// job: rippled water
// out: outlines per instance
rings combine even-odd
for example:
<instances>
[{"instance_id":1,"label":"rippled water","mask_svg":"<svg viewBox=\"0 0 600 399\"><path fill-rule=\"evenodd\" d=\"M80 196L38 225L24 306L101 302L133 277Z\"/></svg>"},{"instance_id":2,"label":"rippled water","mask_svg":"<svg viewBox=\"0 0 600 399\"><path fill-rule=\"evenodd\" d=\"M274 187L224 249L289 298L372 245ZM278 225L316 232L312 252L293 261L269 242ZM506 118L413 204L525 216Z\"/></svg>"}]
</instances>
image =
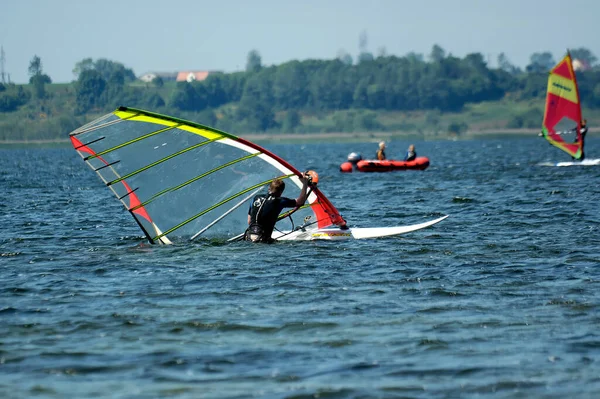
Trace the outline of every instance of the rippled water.
<instances>
[{"instance_id":1,"label":"rippled water","mask_svg":"<svg viewBox=\"0 0 600 399\"><path fill-rule=\"evenodd\" d=\"M377 144L264 144L300 169L316 169L320 175L320 187L353 226L370 227L419 223L448 213L451 217L434 227L395 238L340 242L298 242L257 245L211 241L167 247L147 245L133 220L71 148L0 150L0 220L3 232L0 243L0 398L42 397L187 398L207 397L334 398L358 397L429 398L595 398L600 396L600 240L599 223L600 167L540 167L539 162L568 160L567 156L535 139L490 139L473 141L416 142L418 154L429 156L433 164L424 172L341 174L337 168L350 151L374 152ZM387 156L402 155L408 142L389 142ZM587 146L587 156L600 158L600 143L592 137Z\"/></svg>"}]
</instances>

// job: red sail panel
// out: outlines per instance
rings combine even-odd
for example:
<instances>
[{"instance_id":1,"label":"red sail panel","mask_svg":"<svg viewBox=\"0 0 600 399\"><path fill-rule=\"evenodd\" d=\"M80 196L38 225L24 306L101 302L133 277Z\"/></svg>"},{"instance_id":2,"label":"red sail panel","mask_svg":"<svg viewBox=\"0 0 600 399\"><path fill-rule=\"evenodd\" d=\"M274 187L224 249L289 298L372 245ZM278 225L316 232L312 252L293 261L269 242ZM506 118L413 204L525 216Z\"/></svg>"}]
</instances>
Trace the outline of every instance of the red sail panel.
<instances>
[{"instance_id":1,"label":"red sail panel","mask_svg":"<svg viewBox=\"0 0 600 399\"><path fill-rule=\"evenodd\" d=\"M74 136L70 136L71 143L76 150L80 152L85 153L92 155L96 155L96 152L87 146L82 143L78 138ZM128 196L130 201L129 205L126 209L132 209L132 208L140 205L140 201L129 185L123 180L122 183L129 194ZM146 211L144 207L139 207L131 212L138 214L143 217L151 223L152 223L152 220ZM108 166L109 164L100 156L96 157L103 163Z\"/></svg>"}]
</instances>

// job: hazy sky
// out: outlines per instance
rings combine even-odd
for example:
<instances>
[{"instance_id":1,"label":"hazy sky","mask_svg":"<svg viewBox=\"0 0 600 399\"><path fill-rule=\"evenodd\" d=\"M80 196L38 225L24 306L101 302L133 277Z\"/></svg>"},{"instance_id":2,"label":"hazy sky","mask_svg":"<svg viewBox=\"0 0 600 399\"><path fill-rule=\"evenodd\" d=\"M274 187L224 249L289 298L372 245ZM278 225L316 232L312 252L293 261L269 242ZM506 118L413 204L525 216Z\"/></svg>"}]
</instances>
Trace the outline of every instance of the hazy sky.
<instances>
[{"instance_id":1,"label":"hazy sky","mask_svg":"<svg viewBox=\"0 0 600 399\"><path fill-rule=\"evenodd\" d=\"M173 71L190 69L232 71L245 69L247 53L255 48L260 54L264 65L279 64L294 59L334 59L342 49L355 58L359 51L359 35L364 31L368 37L367 49L376 56L383 47L388 54L401 56L412 51L428 55L433 45L438 44L448 52L460 57L472 52L480 52L495 66L498 53L504 52L513 64L524 68L533 52L550 51L557 60L565 53L566 48L586 47L600 58L600 0L590 0L285 0L174 0L0 0L0 41L5 53L4 69L15 83L27 83L29 62L35 54L41 58L44 71L56 82L68 82L74 79L72 72L75 63L85 58L105 58L123 63L138 75L150 71Z\"/></svg>"}]
</instances>

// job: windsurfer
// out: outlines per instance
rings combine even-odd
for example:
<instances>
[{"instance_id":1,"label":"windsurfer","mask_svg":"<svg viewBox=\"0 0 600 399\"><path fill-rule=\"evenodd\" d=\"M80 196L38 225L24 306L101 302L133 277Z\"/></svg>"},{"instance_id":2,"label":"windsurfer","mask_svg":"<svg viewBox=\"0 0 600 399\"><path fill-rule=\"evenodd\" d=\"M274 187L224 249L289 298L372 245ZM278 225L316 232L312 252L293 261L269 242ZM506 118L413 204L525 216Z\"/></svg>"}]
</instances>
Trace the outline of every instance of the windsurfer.
<instances>
[{"instance_id":1,"label":"windsurfer","mask_svg":"<svg viewBox=\"0 0 600 399\"><path fill-rule=\"evenodd\" d=\"M408 149L408 150L404 159L404 161L412 161L416 159L417 155L415 151L415 146L412 144L411 144Z\"/></svg>"},{"instance_id":2,"label":"windsurfer","mask_svg":"<svg viewBox=\"0 0 600 399\"><path fill-rule=\"evenodd\" d=\"M581 144L581 155L579 159L581 161L585 160L584 149L584 144L586 135L588 131L586 119L583 119L580 124ZM577 142L578 141L576 137L575 142ZM575 127L575 132L577 128L578 127Z\"/></svg>"},{"instance_id":3,"label":"windsurfer","mask_svg":"<svg viewBox=\"0 0 600 399\"><path fill-rule=\"evenodd\" d=\"M581 125L580 132L581 134L583 139L585 139L585 136L588 131L586 118L581 121ZM557 132L558 135L572 134L576 134L577 132L577 126L576 126L571 129ZM579 142L577 138L575 138L575 142ZM539 136L543 136L543 133L540 133Z\"/></svg>"},{"instance_id":4,"label":"windsurfer","mask_svg":"<svg viewBox=\"0 0 600 399\"><path fill-rule=\"evenodd\" d=\"M586 118L581 121L580 135L581 133L582 140L584 140L587 133L588 131ZM571 133L576 133L577 129L577 127L574 127L571 131L573 132ZM577 142L577 138L576 137L575 142Z\"/></svg>"},{"instance_id":5,"label":"windsurfer","mask_svg":"<svg viewBox=\"0 0 600 399\"><path fill-rule=\"evenodd\" d=\"M580 123L580 131L582 143L583 144L585 140L586 135L588 131L586 118L585 120L584 118ZM577 132L577 126L575 126L575 127L567 131L557 133L560 134L576 134ZM578 158L579 161L583 161L585 156L584 157L583 145L582 145L581 150L581 154L580 158ZM576 137L574 141L574 143L578 143L578 137ZM573 159L575 159L574 156Z\"/></svg>"},{"instance_id":6,"label":"windsurfer","mask_svg":"<svg viewBox=\"0 0 600 399\"><path fill-rule=\"evenodd\" d=\"M379 148L376 154L377 159L380 160L384 160L386 159L385 150L385 142L383 141L382 140L379 144Z\"/></svg>"},{"instance_id":7,"label":"windsurfer","mask_svg":"<svg viewBox=\"0 0 600 399\"><path fill-rule=\"evenodd\" d=\"M281 196L285 188L285 183L280 179L274 180L269 186L268 195L264 194L255 196L250 206L248 214L248 227L244 235L244 239L253 242L264 242L269 243L273 242L271 236L279 215L284 208L288 208L301 207L305 202L307 198L307 189L310 180L309 176L306 172L302 177L302 189L297 199L292 199Z\"/></svg>"}]
</instances>

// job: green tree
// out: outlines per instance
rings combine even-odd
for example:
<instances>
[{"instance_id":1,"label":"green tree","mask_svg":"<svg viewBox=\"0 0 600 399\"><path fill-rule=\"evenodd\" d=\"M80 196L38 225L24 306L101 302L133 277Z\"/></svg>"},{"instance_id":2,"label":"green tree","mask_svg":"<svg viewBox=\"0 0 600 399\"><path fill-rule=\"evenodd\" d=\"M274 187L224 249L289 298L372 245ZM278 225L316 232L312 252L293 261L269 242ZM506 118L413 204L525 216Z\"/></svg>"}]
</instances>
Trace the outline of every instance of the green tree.
<instances>
[{"instance_id":1,"label":"green tree","mask_svg":"<svg viewBox=\"0 0 600 399\"><path fill-rule=\"evenodd\" d=\"M176 89L172 92L169 104L172 107L184 111L196 111L204 109L206 106L205 99L200 98L196 89L191 83L185 82L179 82L176 87Z\"/></svg>"},{"instance_id":2,"label":"green tree","mask_svg":"<svg viewBox=\"0 0 600 399\"><path fill-rule=\"evenodd\" d=\"M210 107L215 108L227 103L230 102L226 90L226 75L222 73L211 73L205 80L201 82L202 87L203 86L206 97L207 106Z\"/></svg>"},{"instance_id":3,"label":"green tree","mask_svg":"<svg viewBox=\"0 0 600 399\"><path fill-rule=\"evenodd\" d=\"M125 85L125 75L123 70L117 69L112 72L107 81L107 90L104 92L107 98L107 102L115 99L121 96L123 92Z\"/></svg>"},{"instance_id":4,"label":"green tree","mask_svg":"<svg viewBox=\"0 0 600 399\"><path fill-rule=\"evenodd\" d=\"M555 64L554 58L550 52L535 52L530 57L530 64L526 68L527 72L534 73L539 73L548 72Z\"/></svg>"},{"instance_id":5,"label":"green tree","mask_svg":"<svg viewBox=\"0 0 600 399\"><path fill-rule=\"evenodd\" d=\"M76 77L78 79L81 73L88 70L95 70L100 73L105 81L109 81L112 75L116 73L122 73L125 82L131 82L136 80L136 77L132 69L126 67L121 63L102 58L95 61L91 58L86 58L76 64L73 70L73 73Z\"/></svg>"},{"instance_id":6,"label":"green tree","mask_svg":"<svg viewBox=\"0 0 600 399\"><path fill-rule=\"evenodd\" d=\"M160 88L162 88L164 85L164 81L160 76L156 76L152 81L152 83L155 87Z\"/></svg>"},{"instance_id":7,"label":"green tree","mask_svg":"<svg viewBox=\"0 0 600 399\"><path fill-rule=\"evenodd\" d=\"M354 117L354 121L353 126L354 131L367 131L384 130L383 126L378 122L376 112L367 111L365 112L361 112L357 113Z\"/></svg>"},{"instance_id":8,"label":"green tree","mask_svg":"<svg viewBox=\"0 0 600 399\"><path fill-rule=\"evenodd\" d=\"M104 79L108 81L115 74L122 74L123 78L125 82L131 82L136 80L136 77L132 69L126 67L121 63L106 59L99 59L94 62L94 69L100 73Z\"/></svg>"},{"instance_id":9,"label":"green tree","mask_svg":"<svg viewBox=\"0 0 600 399\"><path fill-rule=\"evenodd\" d=\"M262 68L262 62L261 57L258 51L256 50L252 50L248 53L247 57L246 68L246 72L259 72Z\"/></svg>"},{"instance_id":10,"label":"green tree","mask_svg":"<svg viewBox=\"0 0 600 399\"><path fill-rule=\"evenodd\" d=\"M338 50L337 59L338 59L343 63L346 65L351 65L353 64L353 60L351 55L349 54L344 50L340 50L339 52Z\"/></svg>"},{"instance_id":11,"label":"green tree","mask_svg":"<svg viewBox=\"0 0 600 399\"><path fill-rule=\"evenodd\" d=\"M277 108L284 109L300 109L305 107L308 103L309 93L307 89L307 78L302 64L298 61L292 61L278 66L275 72L273 84L273 92L274 102Z\"/></svg>"},{"instance_id":12,"label":"green tree","mask_svg":"<svg viewBox=\"0 0 600 399\"><path fill-rule=\"evenodd\" d=\"M165 106L165 102L161 96L157 93L150 93L146 92L143 98L143 102L145 107L152 109L160 108Z\"/></svg>"},{"instance_id":13,"label":"green tree","mask_svg":"<svg viewBox=\"0 0 600 399\"><path fill-rule=\"evenodd\" d=\"M276 126L275 116L271 109L259 102L242 101L239 106L236 112L236 119L241 122L244 130L251 132L258 132L265 131Z\"/></svg>"},{"instance_id":14,"label":"green tree","mask_svg":"<svg viewBox=\"0 0 600 399\"><path fill-rule=\"evenodd\" d=\"M40 75L43 73L42 69L42 65L41 58L36 55L34 55L34 56L30 62L28 70L30 77Z\"/></svg>"},{"instance_id":15,"label":"green tree","mask_svg":"<svg viewBox=\"0 0 600 399\"><path fill-rule=\"evenodd\" d=\"M45 83L48 81L43 77L46 75L35 75L30 78L30 83L33 85L35 97L39 99L44 99L46 96Z\"/></svg>"},{"instance_id":16,"label":"green tree","mask_svg":"<svg viewBox=\"0 0 600 399\"><path fill-rule=\"evenodd\" d=\"M94 63L92 58L86 58L76 63L75 66L72 71L75 77L75 79L78 79L80 74L84 71L94 69Z\"/></svg>"},{"instance_id":17,"label":"green tree","mask_svg":"<svg viewBox=\"0 0 600 399\"><path fill-rule=\"evenodd\" d=\"M438 44L434 44L430 53L429 59L433 62L440 62L445 58L446 54L445 50L440 46Z\"/></svg>"},{"instance_id":18,"label":"green tree","mask_svg":"<svg viewBox=\"0 0 600 399\"><path fill-rule=\"evenodd\" d=\"M499 69L500 69L511 74L518 74L520 71L520 69L512 64L504 52L503 52L498 55L497 60L498 65Z\"/></svg>"},{"instance_id":19,"label":"green tree","mask_svg":"<svg viewBox=\"0 0 600 399\"><path fill-rule=\"evenodd\" d=\"M450 133L455 134L455 135L459 135L467 131L468 129L468 125L464 122L460 121L462 122L453 122L449 124L447 129L449 134Z\"/></svg>"},{"instance_id":20,"label":"green tree","mask_svg":"<svg viewBox=\"0 0 600 399\"><path fill-rule=\"evenodd\" d=\"M30 97L30 93L24 90L22 86L9 85L5 86L5 90L0 93L0 113L7 112L12 112L17 110L20 106L25 104L29 101Z\"/></svg>"},{"instance_id":21,"label":"green tree","mask_svg":"<svg viewBox=\"0 0 600 399\"><path fill-rule=\"evenodd\" d=\"M96 107L100 107L104 105L104 99L103 94L106 88L106 82L98 71L94 70L85 70L80 74L76 84L76 113L81 114L85 113L91 109Z\"/></svg>"},{"instance_id":22,"label":"green tree","mask_svg":"<svg viewBox=\"0 0 600 399\"><path fill-rule=\"evenodd\" d=\"M217 124L217 118L214 112L210 109L204 109L197 114L197 120L202 124L206 126L213 127Z\"/></svg>"},{"instance_id":23,"label":"green tree","mask_svg":"<svg viewBox=\"0 0 600 399\"><path fill-rule=\"evenodd\" d=\"M51 83L51 78L47 75L43 74L43 70L42 65L41 58L35 55L30 62L29 68L28 69L30 77L29 83L33 85L34 89L35 97L39 99L42 99L46 97L45 86L46 83Z\"/></svg>"},{"instance_id":24,"label":"green tree","mask_svg":"<svg viewBox=\"0 0 600 399\"><path fill-rule=\"evenodd\" d=\"M296 109L292 109L287 111L282 124L282 131L285 133L290 133L294 132L297 127L301 125L301 118L299 113Z\"/></svg>"},{"instance_id":25,"label":"green tree","mask_svg":"<svg viewBox=\"0 0 600 399\"><path fill-rule=\"evenodd\" d=\"M360 63L373 61L374 59L374 57L372 53L368 52L360 52L358 56L358 62Z\"/></svg>"}]
</instances>

